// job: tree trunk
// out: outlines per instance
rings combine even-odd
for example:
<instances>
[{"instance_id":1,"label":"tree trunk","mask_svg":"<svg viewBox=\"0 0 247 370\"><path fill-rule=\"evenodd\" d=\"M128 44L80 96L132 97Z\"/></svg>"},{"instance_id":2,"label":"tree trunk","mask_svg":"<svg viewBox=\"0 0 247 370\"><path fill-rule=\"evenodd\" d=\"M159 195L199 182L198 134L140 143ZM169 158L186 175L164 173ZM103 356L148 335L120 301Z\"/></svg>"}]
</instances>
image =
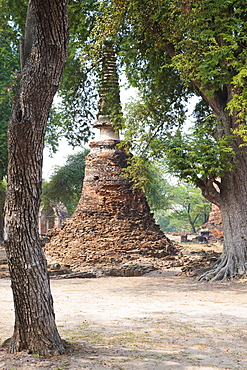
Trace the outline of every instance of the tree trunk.
<instances>
[{"instance_id":1,"label":"tree trunk","mask_svg":"<svg viewBox=\"0 0 247 370\"><path fill-rule=\"evenodd\" d=\"M221 211L224 236L224 242L222 255L214 266L200 277L201 280L218 280L243 276L246 276L247 272L247 236L246 232L247 228L247 178L246 174L247 164L247 152L246 147L236 149L236 156L234 166L234 170L220 180L221 182L219 196L219 206Z\"/></svg>"},{"instance_id":2,"label":"tree trunk","mask_svg":"<svg viewBox=\"0 0 247 370\"><path fill-rule=\"evenodd\" d=\"M40 202L44 139L46 123L54 95L57 90L66 59L68 38L67 5L65 0L29 0L25 36L22 52L22 70L19 88L13 103L8 132L8 183L5 210L5 243L13 293L15 312L15 323L13 336L10 340L10 351L15 352L25 349L41 355L58 354L64 350L64 343L61 339L56 328L54 312L46 261L42 250L38 230L38 213Z\"/></svg>"}]
</instances>

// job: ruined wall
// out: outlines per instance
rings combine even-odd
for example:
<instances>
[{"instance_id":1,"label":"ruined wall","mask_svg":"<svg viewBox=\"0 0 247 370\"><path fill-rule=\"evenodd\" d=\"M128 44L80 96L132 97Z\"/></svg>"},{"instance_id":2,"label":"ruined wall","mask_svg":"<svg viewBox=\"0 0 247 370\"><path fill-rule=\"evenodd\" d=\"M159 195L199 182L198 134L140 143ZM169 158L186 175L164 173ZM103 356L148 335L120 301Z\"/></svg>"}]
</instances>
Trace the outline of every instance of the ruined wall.
<instances>
[{"instance_id":1,"label":"ruined wall","mask_svg":"<svg viewBox=\"0 0 247 370\"><path fill-rule=\"evenodd\" d=\"M68 218L68 213L66 207L61 203L54 203L52 202L51 204L41 207L39 213L39 231L40 235L45 235L51 229L55 227L61 227L62 223Z\"/></svg>"},{"instance_id":2,"label":"ruined wall","mask_svg":"<svg viewBox=\"0 0 247 370\"><path fill-rule=\"evenodd\" d=\"M208 222L202 226L202 231L210 231L213 238L217 240L219 240L223 239L223 235L222 220L221 213L219 207L213 204L212 203L212 208L210 213Z\"/></svg>"}]
</instances>

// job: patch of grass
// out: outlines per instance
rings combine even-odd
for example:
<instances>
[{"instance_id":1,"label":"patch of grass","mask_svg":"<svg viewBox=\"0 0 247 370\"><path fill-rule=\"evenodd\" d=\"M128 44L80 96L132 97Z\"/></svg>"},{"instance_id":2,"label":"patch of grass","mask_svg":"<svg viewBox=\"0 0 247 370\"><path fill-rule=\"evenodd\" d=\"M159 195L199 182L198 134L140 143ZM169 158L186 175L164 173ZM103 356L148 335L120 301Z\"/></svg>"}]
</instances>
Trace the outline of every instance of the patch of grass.
<instances>
[{"instance_id":1,"label":"patch of grass","mask_svg":"<svg viewBox=\"0 0 247 370\"><path fill-rule=\"evenodd\" d=\"M57 370L64 370L69 369L70 362L67 360L62 360L58 368L54 369Z\"/></svg>"},{"instance_id":2,"label":"patch of grass","mask_svg":"<svg viewBox=\"0 0 247 370\"><path fill-rule=\"evenodd\" d=\"M122 332L116 333L110 336L104 336L102 339L104 343L111 347L122 346L138 346L146 344L150 344L152 342L149 337L144 333L140 333L130 332L124 331L126 332Z\"/></svg>"}]
</instances>

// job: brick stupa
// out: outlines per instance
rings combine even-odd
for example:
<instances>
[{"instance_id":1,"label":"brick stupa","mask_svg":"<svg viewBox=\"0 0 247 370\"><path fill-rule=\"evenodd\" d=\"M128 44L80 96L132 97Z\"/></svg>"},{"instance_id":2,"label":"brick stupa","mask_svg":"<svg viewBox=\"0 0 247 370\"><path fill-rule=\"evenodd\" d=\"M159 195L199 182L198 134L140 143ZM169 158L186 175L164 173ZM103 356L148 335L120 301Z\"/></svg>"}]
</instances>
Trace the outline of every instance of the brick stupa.
<instances>
[{"instance_id":1,"label":"brick stupa","mask_svg":"<svg viewBox=\"0 0 247 370\"><path fill-rule=\"evenodd\" d=\"M159 260L160 264L171 256L177 254L176 248L155 223L146 199L142 192L134 186L127 178L123 177L123 169L127 167L128 154L118 145L120 141L118 132L113 128L111 115L105 109L108 104L107 88L112 92L115 87L114 98L118 108L115 104L115 113L120 106L119 91L114 57L113 53L104 54L106 64L101 85L100 96L100 113L94 125L100 132L99 138L95 141L90 143L90 152L86 159L85 176L81 198L75 212L70 219L67 219L60 229L56 229L52 231L50 243L44 247L48 262L58 262L63 265L68 266L75 271L84 271L118 267L122 271L124 266L137 266L141 264L155 264L155 260ZM134 270L133 275L138 274Z\"/></svg>"}]
</instances>

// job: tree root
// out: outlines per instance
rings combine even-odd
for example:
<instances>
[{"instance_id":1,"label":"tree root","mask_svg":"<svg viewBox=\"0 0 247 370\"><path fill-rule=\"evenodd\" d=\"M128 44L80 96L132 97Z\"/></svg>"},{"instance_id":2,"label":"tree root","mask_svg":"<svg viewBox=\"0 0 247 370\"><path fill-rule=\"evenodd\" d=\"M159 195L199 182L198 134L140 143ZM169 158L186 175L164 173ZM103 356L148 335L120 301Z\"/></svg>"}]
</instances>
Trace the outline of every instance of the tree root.
<instances>
[{"instance_id":1,"label":"tree root","mask_svg":"<svg viewBox=\"0 0 247 370\"><path fill-rule=\"evenodd\" d=\"M201 281L213 281L220 280L231 279L245 275L246 277L247 273L247 272L245 264L242 262L240 263L235 256L231 255L230 256L224 253L223 253L217 262L210 268L201 275L199 276L198 280ZM238 272L241 271L241 274Z\"/></svg>"},{"instance_id":2,"label":"tree root","mask_svg":"<svg viewBox=\"0 0 247 370\"><path fill-rule=\"evenodd\" d=\"M9 348L11 340L11 338L6 339L1 345L1 348Z\"/></svg>"},{"instance_id":3,"label":"tree root","mask_svg":"<svg viewBox=\"0 0 247 370\"><path fill-rule=\"evenodd\" d=\"M58 356L64 353L66 349L67 345L66 341L61 339L58 343L49 344L47 343L39 344L38 348L30 348L33 346L24 345L18 341L15 340L14 336L10 337L12 338L9 338L2 343L1 347L6 349L9 353L16 353L25 350L29 352L27 353L33 353L38 354L41 356L47 357L52 356Z\"/></svg>"}]
</instances>

